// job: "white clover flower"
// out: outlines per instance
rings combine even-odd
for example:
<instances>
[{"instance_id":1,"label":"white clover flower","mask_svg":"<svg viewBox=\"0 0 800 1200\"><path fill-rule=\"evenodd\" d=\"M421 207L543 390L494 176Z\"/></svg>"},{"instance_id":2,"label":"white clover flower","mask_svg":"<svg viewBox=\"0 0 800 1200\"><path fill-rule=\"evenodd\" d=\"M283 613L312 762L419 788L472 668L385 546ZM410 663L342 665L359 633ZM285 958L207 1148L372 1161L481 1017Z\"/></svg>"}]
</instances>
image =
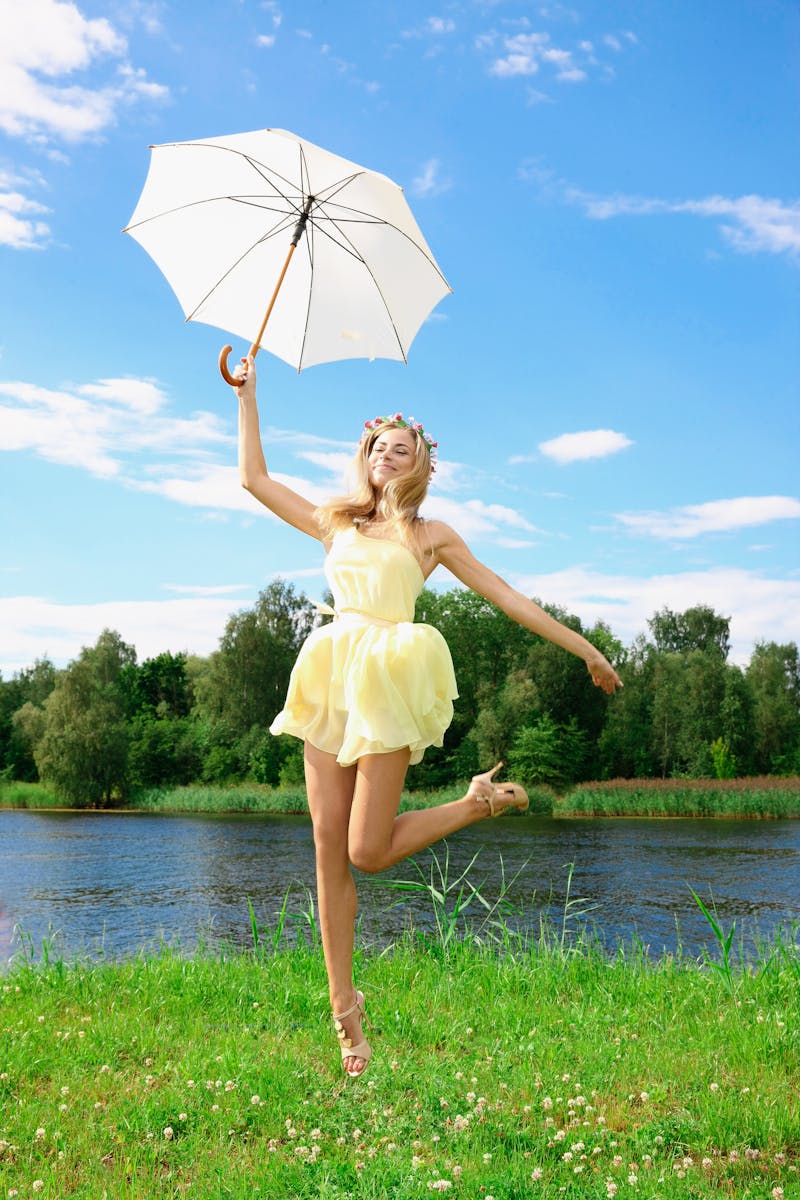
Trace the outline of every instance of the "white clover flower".
<instances>
[{"instance_id":1,"label":"white clover flower","mask_svg":"<svg viewBox=\"0 0 800 1200\"><path fill-rule=\"evenodd\" d=\"M163 1129L163 1135L166 1140L172 1140L174 1137L174 1131L172 1127L168 1126Z\"/></svg>"}]
</instances>

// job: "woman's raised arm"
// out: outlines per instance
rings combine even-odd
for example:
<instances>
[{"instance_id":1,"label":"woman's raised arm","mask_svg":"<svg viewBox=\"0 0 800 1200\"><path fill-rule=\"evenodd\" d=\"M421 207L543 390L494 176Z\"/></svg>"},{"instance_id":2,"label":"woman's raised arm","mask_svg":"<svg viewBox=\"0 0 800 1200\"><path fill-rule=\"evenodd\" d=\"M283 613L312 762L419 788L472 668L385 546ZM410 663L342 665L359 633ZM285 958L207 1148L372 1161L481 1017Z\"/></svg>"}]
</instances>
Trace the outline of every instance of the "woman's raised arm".
<instances>
[{"instance_id":1,"label":"woman's raised arm","mask_svg":"<svg viewBox=\"0 0 800 1200\"><path fill-rule=\"evenodd\" d=\"M593 682L608 694L623 686L619 676L601 652L582 636L561 623L547 613L537 604L514 589L500 577L475 558L460 536L442 522L432 522L432 533L438 561L448 569L464 584L496 605L517 623L567 650L585 661Z\"/></svg>"},{"instance_id":2,"label":"woman's raised arm","mask_svg":"<svg viewBox=\"0 0 800 1200\"><path fill-rule=\"evenodd\" d=\"M268 472L261 440L256 399L256 375L253 357L249 355L233 373L241 381L236 390L239 402L239 467L242 486L264 505L287 523L321 541L322 535L314 514L315 506L299 494L271 477Z\"/></svg>"}]
</instances>

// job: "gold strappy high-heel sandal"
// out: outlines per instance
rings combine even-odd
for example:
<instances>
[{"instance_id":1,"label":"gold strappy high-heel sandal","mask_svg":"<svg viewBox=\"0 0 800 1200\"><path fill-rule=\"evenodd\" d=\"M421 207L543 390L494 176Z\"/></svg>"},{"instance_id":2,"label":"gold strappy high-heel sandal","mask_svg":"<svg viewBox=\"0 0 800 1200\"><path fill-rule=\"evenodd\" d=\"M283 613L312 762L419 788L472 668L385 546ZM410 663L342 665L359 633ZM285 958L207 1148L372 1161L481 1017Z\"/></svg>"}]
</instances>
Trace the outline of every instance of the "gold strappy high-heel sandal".
<instances>
[{"instance_id":1,"label":"gold strappy high-heel sandal","mask_svg":"<svg viewBox=\"0 0 800 1200\"><path fill-rule=\"evenodd\" d=\"M472 784L478 784L478 790L472 792L476 799L483 801L487 804L491 818L497 817L510 810L525 812L529 806L529 798L527 793L521 785L512 782L496 784L492 783L493 777L504 763L500 762L490 771L472 777ZM491 789L490 793L481 789Z\"/></svg>"},{"instance_id":2,"label":"gold strappy high-heel sandal","mask_svg":"<svg viewBox=\"0 0 800 1200\"><path fill-rule=\"evenodd\" d=\"M333 1015L334 1027L340 1042L341 1053L343 1062L350 1057L364 1059L364 1067L359 1071L347 1070L346 1074L352 1078L360 1078L366 1071L372 1053L370 1045L362 1035L362 1040L354 1045L352 1040L347 1034L342 1021L357 1011L362 1024L365 1022L365 1002L363 992L356 990L354 1003L342 1013Z\"/></svg>"}]
</instances>

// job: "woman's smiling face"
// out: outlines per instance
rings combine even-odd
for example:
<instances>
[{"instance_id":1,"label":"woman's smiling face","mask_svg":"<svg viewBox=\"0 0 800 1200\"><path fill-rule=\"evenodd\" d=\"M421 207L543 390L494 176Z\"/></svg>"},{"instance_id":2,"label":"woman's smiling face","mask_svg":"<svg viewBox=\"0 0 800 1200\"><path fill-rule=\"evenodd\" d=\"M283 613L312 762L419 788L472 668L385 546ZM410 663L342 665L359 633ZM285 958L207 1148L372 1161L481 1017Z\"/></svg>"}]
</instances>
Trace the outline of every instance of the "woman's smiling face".
<instances>
[{"instance_id":1,"label":"woman's smiling face","mask_svg":"<svg viewBox=\"0 0 800 1200\"><path fill-rule=\"evenodd\" d=\"M387 482L401 478L411 473L416 463L416 435L408 429L390 427L382 431L375 440L368 457L369 480L377 490L381 491Z\"/></svg>"}]
</instances>

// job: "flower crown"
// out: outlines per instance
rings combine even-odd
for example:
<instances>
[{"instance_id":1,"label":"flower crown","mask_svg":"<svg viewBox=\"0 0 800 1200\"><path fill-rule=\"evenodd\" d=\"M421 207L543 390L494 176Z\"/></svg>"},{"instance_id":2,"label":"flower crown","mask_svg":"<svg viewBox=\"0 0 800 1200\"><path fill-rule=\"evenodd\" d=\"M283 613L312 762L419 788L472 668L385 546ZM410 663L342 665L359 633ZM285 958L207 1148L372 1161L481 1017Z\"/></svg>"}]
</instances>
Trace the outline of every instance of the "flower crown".
<instances>
[{"instance_id":1,"label":"flower crown","mask_svg":"<svg viewBox=\"0 0 800 1200\"><path fill-rule=\"evenodd\" d=\"M439 446L424 429L421 423L415 422L413 417L405 418L400 412L390 416L379 416L364 423L364 431L361 438L361 444L375 430L384 425L391 427L397 427L414 431L420 438L426 446L429 452L431 473L435 472L438 460L437 450Z\"/></svg>"}]
</instances>

